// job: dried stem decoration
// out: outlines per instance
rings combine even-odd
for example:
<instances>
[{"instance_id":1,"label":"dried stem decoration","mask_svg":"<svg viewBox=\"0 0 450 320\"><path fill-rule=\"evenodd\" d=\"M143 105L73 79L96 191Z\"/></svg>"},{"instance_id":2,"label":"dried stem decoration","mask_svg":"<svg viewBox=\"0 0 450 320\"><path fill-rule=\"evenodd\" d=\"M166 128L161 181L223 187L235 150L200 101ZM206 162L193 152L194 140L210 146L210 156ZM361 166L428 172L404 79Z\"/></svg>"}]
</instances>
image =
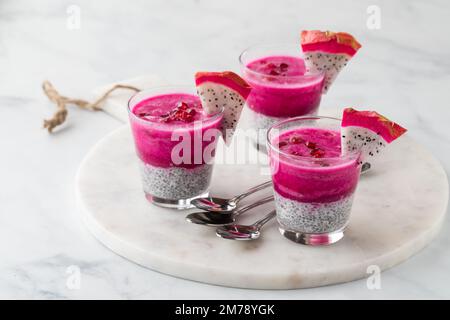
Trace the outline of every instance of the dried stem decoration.
<instances>
[{"instance_id":1,"label":"dried stem decoration","mask_svg":"<svg viewBox=\"0 0 450 320\"><path fill-rule=\"evenodd\" d=\"M63 96L58 93L58 92L49 81L44 81L42 87L44 92L50 100L57 105L57 110L53 117L47 120L44 120L44 125L43 127L47 129L50 134L54 128L64 123L66 119L68 112L67 108L67 104L73 104L77 106L82 109L93 111L97 111L102 110L101 105L108 97L111 93L118 89L125 89L132 90L136 92L141 90L133 86L118 84L115 85L107 91L95 101L92 104L87 101L79 99L74 99Z\"/></svg>"}]
</instances>

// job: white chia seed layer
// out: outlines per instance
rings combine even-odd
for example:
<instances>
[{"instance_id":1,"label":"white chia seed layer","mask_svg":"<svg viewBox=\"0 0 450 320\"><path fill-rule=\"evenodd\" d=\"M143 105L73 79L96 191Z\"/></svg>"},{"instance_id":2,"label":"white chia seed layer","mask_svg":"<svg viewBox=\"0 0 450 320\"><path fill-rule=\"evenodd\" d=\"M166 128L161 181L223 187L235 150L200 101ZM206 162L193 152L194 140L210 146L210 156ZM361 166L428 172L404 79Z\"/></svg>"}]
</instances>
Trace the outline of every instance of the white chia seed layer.
<instances>
[{"instance_id":1,"label":"white chia seed layer","mask_svg":"<svg viewBox=\"0 0 450 320\"><path fill-rule=\"evenodd\" d=\"M258 129L258 136L257 134L258 139L257 144L265 149L266 143L267 132L270 127L279 122L283 120L288 119L288 117L278 117L268 116L261 113L256 112L250 108L248 108L249 112L250 122L251 120L250 127ZM309 115L315 115L318 113L316 112Z\"/></svg>"},{"instance_id":2,"label":"white chia seed layer","mask_svg":"<svg viewBox=\"0 0 450 320\"><path fill-rule=\"evenodd\" d=\"M250 108L249 107L249 111L253 127L254 127L258 129L266 130L268 129L274 124L287 118L283 117L274 117L265 115L261 113L256 112Z\"/></svg>"},{"instance_id":3,"label":"white chia seed layer","mask_svg":"<svg viewBox=\"0 0 450 320\"><path fill-rule=\"evenodd\" d=\"M251 123L250 124L251 128L257 129L257 139L256 143L261 146L265 148L267 131L272 125L276 123L285 119L287 119L283 117L279 118L280 117L275 117L267 116L261 113L256 112L249 107L249 115Z\"/></svg>"},{"instance_id":4,"label":"white chia seed layer","mask_svg":"<svg viewBox=\"0 0 450 320\"><path fill-rule=\"evenodd\" d=\"M189 169L178 167L171 167L165 168L152 166L141 161L140 160L141 176L142 174L144 193L164 199L174 200L187 199L195 197L200 195L207 191L210 183L213 166L208 164L196 166L195 168Z\"/></svg>"},{"instance_id":5,"label":"white chia seed layer","mask_svg":"<svg viewBox=\"0 0 450 320\"><path fill-rule=\"evenodd\" d=\"M343 229L347 224L349 219L353 200L353 195L334 202L324 203L305 203L289 199L282 196L275 191L275 201L278 221L284 229L302 233L327 233Z\"/></svg>"}]
</instances>

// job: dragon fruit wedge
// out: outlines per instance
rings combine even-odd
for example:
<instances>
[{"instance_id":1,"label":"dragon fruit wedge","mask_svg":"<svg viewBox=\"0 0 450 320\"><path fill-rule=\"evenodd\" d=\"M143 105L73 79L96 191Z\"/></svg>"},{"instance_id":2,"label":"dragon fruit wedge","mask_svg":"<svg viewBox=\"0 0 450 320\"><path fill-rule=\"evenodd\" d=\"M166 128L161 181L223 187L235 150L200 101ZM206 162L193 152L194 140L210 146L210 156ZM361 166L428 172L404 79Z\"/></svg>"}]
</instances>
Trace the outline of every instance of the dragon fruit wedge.
<instances>
[{"instance_id":1,"label":"dragon fruit wedge","mask_svg":"<svg viewBox=\"0 0 450 320\"><path fill-rule=\"evenodd\" d=\"M200 72L196 73L195 77L197 92L201 100L203 108L207 114L215 114L223 109L222 132L223 138L227 145L231 143L233 135L246 100L251 90L250 85L244 80L236 74L230 71L223 72Z\"/></svg>"},{"instance_id":2,"label":"dragon fruit wedge","mask_svg":"<svg viewBox=\"0 0 450 320\"><path fill-rule=\"evenodd\" d=\"M305 59L307 71L312 73L325 72L325 78L323 90L325 94L341 70L346 66L348 62L355 54L361 46L353 36L347 33L338 32L311 30L313 31L301 31L301 44Z\"/></svg>"},{"instance_id":3,"label":"dragon fruit wedge","mask_svg":"<svg viewBox=\"0 0 450 320\"><path fill-rule=\"evenodd\" d=\"M374 111L358 111L352 108L346 108L343 112L341 127L341 147L343 155L354 150L361 150L361 162L363 165L362 169L366 170L372 167L372 162L383 150L386 146L406 132L407 130Z\"/></svg>"}]
</instances>

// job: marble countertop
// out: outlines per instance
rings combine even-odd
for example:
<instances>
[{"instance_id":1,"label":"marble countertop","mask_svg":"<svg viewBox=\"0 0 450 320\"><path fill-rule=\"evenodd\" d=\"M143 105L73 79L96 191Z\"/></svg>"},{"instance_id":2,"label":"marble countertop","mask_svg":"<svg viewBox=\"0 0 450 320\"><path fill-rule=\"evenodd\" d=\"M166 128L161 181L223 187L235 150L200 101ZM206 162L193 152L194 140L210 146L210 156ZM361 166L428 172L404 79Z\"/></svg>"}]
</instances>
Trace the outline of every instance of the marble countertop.
<instances>
[{"instance_id":1,"label":"marble countertop","mask_svg":"<svg viewBox=\"0 0 450 320\"><path fill-rule=\"evenodd\" d=\"M110 252L91 236L79 219L74 196L74 177L80 161L96 141L122 123L101 112L93 113L71 108L68 122L52 136L41 128L42 119L52 114L55 109L41 92L41 82L48 78L64 94L89 98L92 89L106 83L150 73L158 74L171 83L191 83L193 73L198 70L238 69L237 56L248 45L264 42L296 42L299 30L315 28L347 31L355 35L364 46L323 100L322 107L354 105L374 108L408 128L411 136L426 146L443 165L448 174L450 170L450 145L448 96L450 81L450 43L446 36L438 34L449 29L450 4L444 0L422 1L322 1L213 1L209 0L139 1L41 1L33 8L25 1L4 0L0 4L0 144L2 152L0 165L0 298L37 298L237 299L394 298L450 298L450 222L446 219L442 232L427 248L402 264L381 274L381 289L370 291L365 280L312 289L277 291L235 289L197 283L168 276L140 267ZM371 20L378 9L380 14L380 28Z\"/></svg>"}]
</instances>

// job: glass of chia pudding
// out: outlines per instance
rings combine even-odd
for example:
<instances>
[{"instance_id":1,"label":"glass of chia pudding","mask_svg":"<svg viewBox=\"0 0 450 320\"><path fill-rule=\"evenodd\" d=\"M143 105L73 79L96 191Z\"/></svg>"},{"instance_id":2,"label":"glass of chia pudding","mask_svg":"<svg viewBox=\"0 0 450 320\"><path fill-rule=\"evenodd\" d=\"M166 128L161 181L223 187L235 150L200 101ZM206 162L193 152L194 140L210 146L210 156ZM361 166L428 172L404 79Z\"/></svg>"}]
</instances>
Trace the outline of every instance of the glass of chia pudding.
<instances>
[{"instance_id":1,"label":"glass of chia pudding","mask_svg":"<svg viewBox=\"0 0 450 320\"><path fill-rule=\"evenodd\" d=\"M312 116L310 117L298 117L286 120L272 126L267 133L267 145L270 161L279 230L286 237L296 242L311 245L321 245L334 243L341 239L349 220L354 195L360 175L360 151L349 152L343 157L341 150L340 119Z\"/></svg>"},{"instance_id":2,"label":"glass of chia pudding","mask_svg":"<svg viewBox=\"0 0 450 320\"><path fill-rule=\"evenodd\" d=\"M264 150L267 130L274 124L282 120L292 117L317 114L318 108L320 104L325 74L324 72L311 73L306 71L301 45L260 45L248 48L239 57L243 78L251 85L252 90L247 100L247 104L249 108L251 127L258 130L258 137L257 146Z\"/></svg>"},{"instance_id":3,"label":"glass of chia pudding","mask_svg":"<svg viewBox=\"0 0 450 320\"><path fill-rule=\"evenodd\" d=\"M222 111L209 115L204 113L199 97L195 93L195 88L180 87L158 87L139 92L130 99L128 105L128 111L143 182L143 187L146 198L152 203L160 206L181 209L191 208L190 201L195 198L207 196L212 173L215 148L219 138L221 121L223 116Z\"/></svg>"}]
</instances>

